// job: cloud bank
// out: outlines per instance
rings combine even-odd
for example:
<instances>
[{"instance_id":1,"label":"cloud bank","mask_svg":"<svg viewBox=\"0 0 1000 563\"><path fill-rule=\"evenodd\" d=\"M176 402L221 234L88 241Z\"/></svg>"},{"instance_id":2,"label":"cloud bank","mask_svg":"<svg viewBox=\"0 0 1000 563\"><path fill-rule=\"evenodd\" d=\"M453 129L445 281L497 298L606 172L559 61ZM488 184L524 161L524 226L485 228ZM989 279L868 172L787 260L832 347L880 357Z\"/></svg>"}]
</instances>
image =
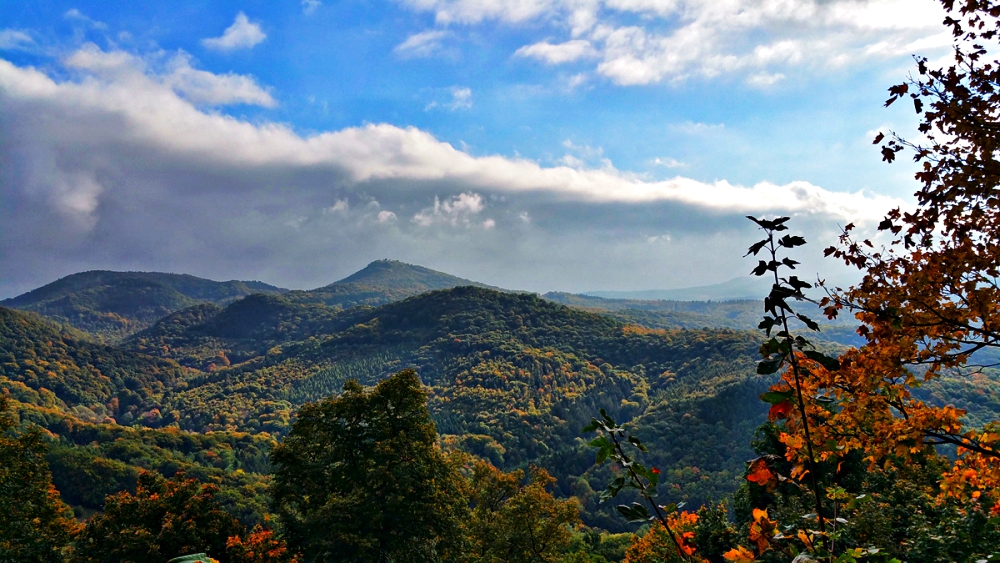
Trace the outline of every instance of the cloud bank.
<instances>
[{"instance_id":1,"label":"cloud bank","mask_svg":"<svg viewBox=\"0 0 1000 563\"><path fill-rule=\"evenodd\" d=\"M716 282L743 272L739 257L753 234L743 214L793 214L803 229L822 239L844 222L872 223L900 201L870 194L833 192L807 183L734 185L722 180L706 183L683 177L655 180L619 170L608 161L600 168L543 165L530 160L497 155L473 156L420 129L381 123L305 135L279 123L245 121L206 107L238 103L271 106L274 99L250 77L197 71L182 52L160 67L132 54L86 46L63 60L77 76L69 81L0 59L0 267L7 274L0 282L0 291L7 296L81 269L102 268L182 271L215 278L255 278L295 288L327 284L377 258L398 258L501 285L538 290L665 287Z\"/></svg>"}]
</instances>

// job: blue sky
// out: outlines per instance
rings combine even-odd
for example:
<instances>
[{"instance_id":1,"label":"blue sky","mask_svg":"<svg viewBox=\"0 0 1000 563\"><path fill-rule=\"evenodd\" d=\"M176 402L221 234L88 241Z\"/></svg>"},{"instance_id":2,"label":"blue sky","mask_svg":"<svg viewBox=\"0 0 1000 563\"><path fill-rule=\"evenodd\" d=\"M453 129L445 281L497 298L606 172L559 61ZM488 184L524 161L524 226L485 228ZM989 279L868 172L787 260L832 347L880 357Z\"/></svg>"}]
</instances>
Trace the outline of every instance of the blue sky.
<instances>
[{"instance_id":1,"label":"blue sky","mask_svg":"<svg viewBox=\"0 0 1000 563\"><path fill-rule=\"evenodd\" d=\"M214 278L254 278L289 287L315 287L345 276L374 258L397 258L499 285L535 290L644 289L713 284L741 274L750 267L739 258L754 235L743 214L792 214L819 251L848 220L869 225L891 206L906 205L914 188L908 164L883 165L870 140L878 129L912 135L916 120L908 107L881 108L886 88L907 75L915 52L937 60L948 52L942 10L934 0L464 0L224 2L13 2L0 3L0 164L0 270L0 294L8 296L78 270L99 268L181 271ZM802 258L813 271L837 272L810 253Z\"/></svg>"}]
</instances>

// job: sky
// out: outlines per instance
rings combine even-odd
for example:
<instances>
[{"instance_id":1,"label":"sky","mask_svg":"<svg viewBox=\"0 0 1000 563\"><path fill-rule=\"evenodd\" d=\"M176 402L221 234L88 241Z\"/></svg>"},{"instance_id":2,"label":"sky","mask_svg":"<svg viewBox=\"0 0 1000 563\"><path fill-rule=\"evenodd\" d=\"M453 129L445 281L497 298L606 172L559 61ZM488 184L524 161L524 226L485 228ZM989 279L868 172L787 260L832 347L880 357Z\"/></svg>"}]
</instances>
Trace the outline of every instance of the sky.
<instances>
[{"instance_id":1,"label":"sky","mask_svg":"<svg viewBox=\"0 0 1000 563\"><path fill-rule=\"evenodd\" d=\"M315 288L340 279L379 258L397 259L498 286L535 291L642 290L710 285L744 275L756 264L742 254L760 235L744 216L791 215L791 227L811 242L798 252L803 278L845 276L844 269L821 256L847 222L871 230L888 209L912 204L914 166L903 159L887 166L871 141L879 130L914 138L917 116L903 103L885 109L886 88L907 78L915 53L943 63L951 45L937 0L347 0L116 2L6 0L0 4L0 297L10 297L75 272L96 269L182 272L213 279L254 279L289 288Z\"/></svg>"}]
</instances>

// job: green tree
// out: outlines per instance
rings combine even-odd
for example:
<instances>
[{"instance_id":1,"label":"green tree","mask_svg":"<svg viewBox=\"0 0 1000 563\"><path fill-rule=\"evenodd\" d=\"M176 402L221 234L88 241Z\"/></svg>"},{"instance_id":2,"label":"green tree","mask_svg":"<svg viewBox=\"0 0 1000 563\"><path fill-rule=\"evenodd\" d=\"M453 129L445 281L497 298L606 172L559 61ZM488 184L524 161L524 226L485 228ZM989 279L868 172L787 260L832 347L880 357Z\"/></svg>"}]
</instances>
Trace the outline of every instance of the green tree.
<instances>
[{"instance_id":1,"label":"green tree","mask_svg":"<svg viewBox=\"0 0 1000 563\"><path fill-rule=\"evenodd\" d=\"M437 433L426 406L427 397L414 370L404 370L368 389L353 381L346 382L343 394L303 406L288 437L273 451L274 478L273 503L291 547L302 551L306 561L370 562L431 561L456 557L460 546L460 523L467 511L459 470L436 445Z\"/></svg>"},{"instance_id":2,"label":"green tree","mask_svg":"<svg viewBox=\"0 0 1000 563\"><path fill-rule=\"evenodd\" d=\"M531 467L529 481L524 483L524 472L520 470L504 473L483 460L475 464L470 482L469 500L473 507L469 523L470 554L467 559L470 563L540 563L557 561L572 539L570 526L579 522L578 509L575 501L559 501L546 489L557 481L542 468Z\"/></svg>"},{"instance_id":3,"label":"green tree","mask_svg":"<svg viewBox=\"0 0 1000 563\"><path fill-rule=\"evenodd\" d=\"M53 486L50 472L45 457L47 448L40 430L34 426L23 432L16 431L16 424L8 412L8 399L0 393L0 562L55 562L64 560L64 552L77 525L72 518L72 514Z\"/></svg>"},{"instance_id":4,"label":"green tree","mask_svg":"<svg viewBox=\"0 0 1000 563\"><path fill-rule=\"evenodd\" d=\"M136 494L123 492L107 497L104 514L96 516L90 521L76 540L72 563L164 563L179 556L203 552L223 563L232 561L226 551L229 538L241 536L247 531L237 520L223 510L214 497L218 487L183 478L181 473L170 481L150 471L139 475Z\"/></svg>"}]
</instances>

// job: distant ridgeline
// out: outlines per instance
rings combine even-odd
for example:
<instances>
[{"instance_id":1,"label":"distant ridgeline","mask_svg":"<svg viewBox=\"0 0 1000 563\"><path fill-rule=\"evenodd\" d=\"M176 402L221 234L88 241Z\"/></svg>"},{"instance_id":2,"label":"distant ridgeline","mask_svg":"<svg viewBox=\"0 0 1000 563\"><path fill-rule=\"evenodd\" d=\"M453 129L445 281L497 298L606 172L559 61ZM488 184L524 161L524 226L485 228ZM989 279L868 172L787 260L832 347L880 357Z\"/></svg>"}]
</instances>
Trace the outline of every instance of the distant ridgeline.
<instances>
[{"instance_id":1,"label":"distant ridgeline","mask_svg":"<svg viewBox=\"0 0 1000 563\"><path fill-rule=\"evenodd\" d=\"M227 305L250 294L285 295L292 301L304 303L317 303L341 309L362 305L376 306L433 290L464 286L488 286L425 268L388 260L373 262L362 270L338 282L310 291L291 291L255 281L235 281L219 282L187 275L167 273L92 271L71 275L17 297L0 301L0 306L35 312L57 321L113 341L126 337L149 327L169 314L198 305Z\"/></svg>"},{"instance_id":2,"label":"distant ridgeline","mask_svg":"<svg viewBox=\"0 0 1000 563\"><path fill-rule=\"evenodd\" d=\"M287 291L254 282L217 282L169 274L91 272L74 275L4 303L27 311L0 308L0 389L15 399L22 421L38 422L56 437L50 456L57 488L82 513L100 509L103 494L132 487L141 468L172 475L176 471L221 482L223 498L245 523L263 518L268 449L286 433L298 406L339 392L349 378L369 385L412 366L429 389L429 407L445 447L463 449L508 470L538 463L559 479L558 494L580 498L585 522L612 530L622 529L623 521L596 504L609 467L593 465L593 452L582 442L578 431L600 407L629 424L650 448L650 463L662 469L673 499L698 503L733 492L740 482L754 429L765 419L767 406L756 398L772 381L754 371L761 335L751 331L760 301L696 303L620 300L565 294L536 295L501 291L429 269L382 260L343 280L313 291ZM993 378L979 378L971 385L946 379L926 389L930 400L959 401L984 417L1000 414L1000 391ZM94 335L120 339L113 345L98 343Z\"/></svg>"},{"instance_id":3,"label":"distant ridgeline","mask_svg":"<svg viewBox=\"0 0 1000 563\"><path fill-rule=\"evenodd\" d=\"M279 294L286 290L255 281L238 281L218 282L181 274L134 272L90 271L71 275L17 297L0 301L0 306L35 312L74 327L112 340L118 339L148 327L170 313L204 303L227 304L254 293Z\"/></svg>"}]
</instances>

